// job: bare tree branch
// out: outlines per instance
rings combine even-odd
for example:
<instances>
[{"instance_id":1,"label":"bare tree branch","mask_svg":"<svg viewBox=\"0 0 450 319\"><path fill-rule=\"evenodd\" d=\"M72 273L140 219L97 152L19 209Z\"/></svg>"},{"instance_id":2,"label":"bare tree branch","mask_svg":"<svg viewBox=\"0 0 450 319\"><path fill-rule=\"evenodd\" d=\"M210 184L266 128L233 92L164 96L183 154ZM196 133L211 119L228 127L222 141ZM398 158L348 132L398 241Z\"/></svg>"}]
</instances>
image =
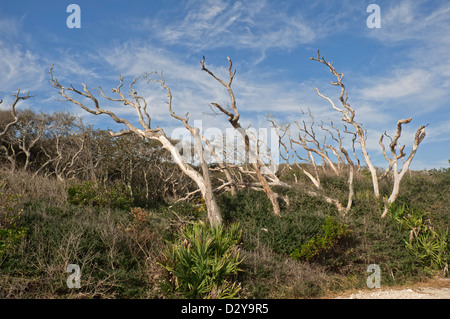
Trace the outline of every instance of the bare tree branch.
<instances>
[{"instance_id":1,"label":"bare tree branch","mask_svg":"<svg viewBox=\"0 0 450 319\"><path fill-rule=\"evenodd\" d=\"M332 74L336 77L337 81L331 81L332 86L339 86L341 89L339 99L344 108L338 108L331 99L321 94L316 87L315 90L319 96L327 100L331 104L334 109L343 114L342 120L355 128L356 134L358 137L362 153L365 161L368 167L372 177L372 181L375 197L380 198L377 173L376 169L372 163L366 147L367 132L360 123L358 123L354 120L355 112L348 102L348 97L342 80L344 77L344 73L338 73L332 64L320 56L319 50L318 52L317 58L313 57L309 59L319 62L327 66Z\"/></svg>"},{"instance_id":2,"label":"bare tree branch","mask_svg":"<svg viewBox=\"0 0 450 319\"><path fill-rule=\"evenodd\" d=\"M15 99L11 105L11 114L13 118L13 121L7 124L3 130L4 131L0 132L0 137L4 135L8 131L10 127L17 123L19 119L17 115L16 106L18 102L22 100L26 100L33 97L29 95L29 91L25 96L22 95L21 97L20 92L20 87L15 94L12 95L16 98ZM0 104L3 103L3 100L0 100Z\"/></svg>"},{"instance_id":3,"label":"bare tree branch","mask_svg":"<svg viewBox=\"0 0 450 319\"><path fill-rule=\"evenodd\" d=\"M383 135L381 136L380 141L385 159L389 162L389 167L382 176L383 177L391 171L393 172L393 178L394 182L392 191L386 203L385 200L385 209L383 212L382 217L386 217L388 210L388 205L393 203L397 199L401 181L404 175L408 170L411 162L415 155L419 145L422 142L426 135L425 130L426 126L423 125L416 131L412 148L410 153L406 161L403 161L406 155L404 152L405 145L401 146L398 141L401 136L402 126L403 124L407 124L411 122L412 118L400 120L397 123L397 131L389 146L392 154L392 158L389 158L386 153L382 139L383 141ZM403 164L401 171L399 172L398 160L402 158ZM397 154L397 149L398 147L401 153Z\"/></svg>"},{"instance_id":4,"label":"bare tree branch","mask_svg":"<svg viewBox=\"0 0 450 319\"><path fill-rule=\"evenodd\" d=\"M385 210L382 215L382 218L386 216L388 209L388 205L394 202L398 196L399 188L401 180L408 169L411 162L416 152L419 145L425 137L425 126L423 125L417 130L411 152L405 162L404 159L406 155L404 152L405 145L401 146L399 143L403 124L407 124L411 122L412 118L399 120L397 123L397 130L393 139L385 133L384 136L388 137L391 141L389 147L391 152L392 158L387 155L386 149L383 143L383 134L380 138L379 143L381 145L384 158L388 161L389 165L382 175L378 178L376 169L370 160L370 156L366 149L367 132L363 126L354 120L355 112L348 102L348 97L342 80L344 76L343 73L338 73L332 64L320 56L319 50L317 56L309 59L322 63L327 66L332 74L335 76L337 81L331 81L332 86L338 86L342 89L339 98L343 108L336 107L332 100L322 94L315 88L317 94L329 102L334 109L343 114L342 120L355 128L356 133L351 133L347 131L347 126L345 131L350 134L355 134L358 138L365 161L371 173L374 192L376 198L380 197L378 181L386 177L391 171L393 172L394 184L389 200L385 200ZM404 163L401 172L399 172L398 161L400 158ZM353 149L355 157L357 158L354 149L355 138L353 140Z\"/></svg>"},{"instance_id":5,"label":"bare tree branch","mask_svg":"<svg viewBox=\"0 0 450 319\"><path fill-rule=\"evenodd\" d=\"M231 87L232 82L237 71L232 72L232 63L231 58L227 57L229 63L228 72L228 82L224 81L215 75L215 74L205 67L205 59L204 55L201 62L202 70L206 72L226 88L230 97L232 112L228 111L219 104L217 103L210 103L226 116L228 116L228 120L234 129L240 133L244 141L245 152L249 157L253 168L267 196L272 204L274 215L281 216L278 200L278 195L273 191L268 182L261 172L261 167L264 167L266 172L271 171L265 167L265 165L261 160L258 153L251 148L249 135L245 129L243 129L239 121L240 117L239 112L236 105L236 101L234 93Z\"/></svg>"},{"instance_id":6,"label":"bare tree branch","mask_svg":"<svg viewBox=\"0 0 450 319\"><path fill-rule=\"evenodd\" d=\"M131 83L129 87L129 96L132 98L127 98L121 91L123 84L123 77L120 75L118 88L112 88L112 93L117 94L120 98L115 98L107 96L100 86L98 91L103 97L112 102L119 102L132 107L135 109L142 129L137 128L127 120L123 118L119 118L114 112L101 108L98 99L88 89L86 85L82 82L83 91L74 88L73 86L67 87L62 86L53 75L53 66L51 66L50 71L52 85L59 90L59 93L67 100L77 105L86 111L95 115L106 114L112 118L115 122L125 125L128 129L119 133L112 133L113 137L133 133L140 137L159 141L164 149L168 150L180 169L196 183L205 200L209 220L211 225L221 224L222 220L219 209L213 194L209 173L209 169L204 158L204 152L198 128L190 126L188 122L188 114L183 118L175 114L172 108L172 94L170 88L165 84L165 80L162 73L159 75L159 79L151 79L147 82L157 82L166 90L168 101L168 110L171 116L182 122L194 138L195 150L199 157L201 162L202 173L200 173L190 165L184 161L176 146L166 136L164 132L160 127L153 129L150 126L151 120L150 116L147 112L147 104L144 98L138 95L133 86L137 81L136 77ZM68 92L73 92L88 99L93 103L95 108L89 107L72 97ZM147 121L143 120L145 115Z\"/></svg>"}]
</instances>

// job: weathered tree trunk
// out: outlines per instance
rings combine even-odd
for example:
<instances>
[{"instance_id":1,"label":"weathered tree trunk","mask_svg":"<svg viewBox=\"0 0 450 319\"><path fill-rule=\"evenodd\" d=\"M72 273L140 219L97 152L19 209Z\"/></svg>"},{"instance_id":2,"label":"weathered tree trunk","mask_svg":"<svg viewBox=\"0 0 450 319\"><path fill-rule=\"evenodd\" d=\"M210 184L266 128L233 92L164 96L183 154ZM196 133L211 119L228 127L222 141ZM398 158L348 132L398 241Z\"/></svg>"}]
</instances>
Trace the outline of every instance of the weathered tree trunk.
<instances>
[{"instance_id":1,"label":"weathered tree trunk","mask_svg":"<svg viewBox=\"0 0 450 319\"><path fill-rule=\"evenodd\" d=\"M207 210L208 218L210 225L222 225L222 220L221 213L214 196L209 173L209 169L205 161L201 159L201 166L203 175L199 173L183 161L182 157L177 149L165 135L161 135L157 137L164 149L168 150L171 154L174 160L183 172L193 180L199 188L204 199ZM202 146L198 144L199 135L194 136L196 144L195 146L197 154L203 159L203 153ZM154 139L153 135L151 138Z\"/></svg>"},{"instance_id":2,"label":"weathered tree trunk","mask_svg":"<svg viewBox=\"0 0 450 319\"><path fill-rule=\"evenodd\" d=\"M198 128L193 128L194 132L193 133L194 136L195 150L200 159L203 178L204 184L204 192L202 192L203 197L207 208L208 219L212 227L218 225L222 225L222 219L221 214L213 193L213 189L211 184L211 180L208 166L205 159L203 150L202 141L199 130Z\"/></svg>"},{"instance_id":3,"label":"weathered tree trunk","mask_svg":"<svg viewBox=\"0 0 450 319\"><path fill-rule=\"evenodd\" d=\"M260 167L260 162L259 157L250 150L250 145L248 136L240 126L237 128L235 127L243 136L245 143L245 149L247 154L249 154L252 165L256 173L257 177L263 188L265 193L272 205L273 209L273 213L278 216L281 216L281 213L278 201L278 194L274 193L268 182L264 177L261 172Z\"/></svg>"},{"instance_id":4,"label":"weathered tree trunk","mask_svg":"<svg viewBox=\"0 0 450 319\"><path fill-rule=\"evenodd\" d=\"M215 75L215 74L205 67L205 58L204 56L201 62L202 70L206 72L226 88L230 97L232 112L226 110L220 105L216 103L210 103L226 116L228 116L228 120L232 127L240 133L244 141L245 151L249 158L256 175L273 207L273 213L278 216L281 216L278 200L278 195L273 191L268 182L261 172L260 166L264 166L256 151L251 150L250 145L249 137L246 131L242 127L239 121L240 117L239 112L236 105L236 101L234 93L231 87L236 71L232 72L232 63L231 58L227 57L229 64L228 71L229 75L228 82L226 83Z\"/></svg>"},{"instance_id":5,"label":"weathered tree trunk","mask_svg":"<svg viewBox=\"0 0 450 319\"><path fill-rule=\"evenodd\" d=\"M185 162L175 145L167 138L162 128L151 129L151 120L150 116L147 112L147 104L144 98L138 95L133 86L137 80L136 78L130 85L130 93L131 99L126 98L120 90L123 85L123 76L120 77L120 85L116 88L112 89L112 92L117 94L120 98L112 98L105 95L99 86L99 91L102 96L110 101L119 102L129 105L135 109L139 118L139 122L143 129L139 129L124 118L119 118L114 112L100 108L99 102L88 89L86 85L82 82L83 91L77 90L73 86L67 87L62 86L53 76L52 70L53 66L50 68L51 82L55 88L59 89L59 93L68 100L90 113L95 115L106 114L110 116L115 122L126 125L128 130L117 133L111 133L112 136L120 136L126 134L134 134L147 139L159 141L164 149L169 151L173 159L181 170L185 174L195 182L204 198L207 209L210 225L220 225L222 222L221 214L213 193L208 167L203 155L203 148L198 128L193 127L188 124L188 117L183 118L175 114L172 109L172 95L170 89L165 85L165 81L161 73L160 79L151 81L158 82L168 92L168 109L172 117L182 122L194 138L195 142L196 152L199 156L201 160L202 175L191 166ZM94 104L95 108L89 108L84 104L67 94L66 91L72 92L91 100Z\"/></svg>"},{"instance_id":6,"label":"weathered tree trunk","mask_svg":"<svg viewBox=\"0 0 450 319\"><path fill-rule=\"evenodd\" d=\"M407 159L403 164L402 170L399 173L398 161L401 157L403 159L406 155L404 152L404 146L400 148L400 153L401 154L397 155L397 147L399 147L398 140L401 135L401 128L402 124L407 124L411 122L412 118L407 118L409 119L399 120L397 124L397 132L394 138L390 144L390 147L393 158L391 160L387 155L384 147L383 140L383 134L381 137L379 142L382 147L383 152L384 156L389 163L389 167L383 175L383 177L387 175L393 167L393 176L394 182L391 194L387 201L385 201L385 208L382 215L383 219L387 215L388 211L389 205L395 202L398 196L401 182L405 174L409 169L409 165L414 157L419 145L425 137L425 125L422 125L416 132L414 141L412 149Z\"/></svg>"},{"instance_id":7,"label":"weathered tree trunk","mask_svg":"<svg viewBox=\"0 0 450 319\"><path fill-rule=\"evenodd\" d=\"M371 174L373 189L375 198L380 198L378 179L376 169L373 165L371 161L370 156L367 150L365 142L365 137L363 131L359 125L358 123L352 122L354 123L350 123L355 127L360 144L364 159L366 163Z\"/></svg>"}]
</instances>

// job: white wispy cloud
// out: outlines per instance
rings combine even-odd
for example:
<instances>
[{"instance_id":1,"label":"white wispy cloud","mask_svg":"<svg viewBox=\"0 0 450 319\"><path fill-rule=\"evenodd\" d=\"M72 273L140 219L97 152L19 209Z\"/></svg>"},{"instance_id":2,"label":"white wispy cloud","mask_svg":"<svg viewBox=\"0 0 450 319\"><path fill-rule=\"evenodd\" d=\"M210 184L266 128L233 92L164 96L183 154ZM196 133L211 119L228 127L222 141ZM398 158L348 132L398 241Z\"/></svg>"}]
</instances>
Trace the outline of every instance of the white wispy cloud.
<instances>
[{"instance_id":1,"label":"white wispy cloud","mask_svg":"<svg viewBox=\"0 0 450 319\"><path fill-rule=\"evenodd\" d=\"M42 89L45 84L45 74L41 57L38 53L32 51L27 48L30 39L30 35L23 32L22 26L26 17L22 16L17 18L0 16L0 91L7 96L0 99L9 99L11 94L16 92L19 87L23 93L29 91L32 96L36 90Z\"/></svg>"},{"instance_id":2,"label":"white wispy cloud","mask_svg":"<svg viewBox=\"0 0 450 319\"><path fill-rule=\"evenodd\" d=\"M449 96L450 82L450 53L448 49L450 42L450 4L445 2L415 1L404 0L396 2L384 2L380 3L381 11L381 28L377 30L367 30L365 34L369 37L392 49L396 53L392 58L381 65L385 72L370 76L360 75L357 96L376 109L393 114L401 114L420 118L424 113L443 112L443 116L447 116L445 111Z\"/></svg>"},{"instance_id":3,"label":"white wispy cloud","mask_svg":"<svg viewBox=\"0 0 450 319\"><path fill-rule=\"evenodd\" d=\"M345 73L349 99L356 112L356 120L363 123L368 130L368 144L375 157L380 157L379 137L385 131L392 132L398 119L413 116L414 122L406 127L402 139L406 144L410 144L419 125L430 122L424 144L448 142L449 115L445 108L450 90L450 5L444 2L378 1L381 7L382 28L377 30L365 28L366 4L358 4L349 0L341 0L338 4L323 0L307 2L272 1L248 1L191 0L172 7L161 5L152 13L124 17L114 39L105 39L105 30L92 30L92 34L86 34L86 43L80 46L72 45L59 30L49 30L48 37L52 37L51 47L44 47L39 37L30 41L32 35L22 31L26 16L0 18L0 92L14 92L19 88L41 93L41 97L30 100L71 110L84 117L87 122L118 128L109 117L95 117L68 103L53 103L57 92L49 86L48 66L55 63L54 75L64 84L80 88L83 81L94 91L100 84L108 95L119 83L119 73L126 77L122 91L126 91L131 81L145 72L163 71L168 86L172 89L174 110L180 115L189 114L191 120L203 119L203 127L229 128L226 116L211 116L209 102L216 102L226 106L230 103L226 89L200 69L201 56L206 53L206 66L221 78L228 78L226 55L231 54L237 72L233 85L243 126L269 127L265 116L271 112L283 123L302 119L300 111L310 109L318 122L331 120L340 125L341 115L313 91L315 85L323 93L337 101L338 92L329 84L330 74L318 67L312 74L307 66L303 77L302 63L287 66L277 61L271 66L272 52L291 60L294 53L325 47L330 51L325 53L336 59L336 69ZM157 83L148 83L143 79L136 84L137 91L147 99L154 125L160 125L169 132L182 124L169 116L166 93ZM357 43L361 37L379 44L383 52L393 53L393 58L377 57ZM136 119L135 110L120 104L102 100L103 105L121 116ZM371 59L376 62L360 71L348 58L354 56L353 48L362 55L362 59ZM299 68L298 76L280 68Z\"/></svg>"},{"instance_id":4,"label":"white wispy cloud","mask_svg":"<svg viewBox=\"0 0 450 319\"><path fill-rule=\"evenodd\" d=\"M445 120L440 123L434 124L427 128L427 138L423 141L427 143L432 143L450 141L450 118L446 120Z\"/></svg>"},{"instance_id":5,"label":"white wispy cloud","mask_svg":"<svg viewBox=\"0 0 450 319\"><path fill-rule=\"evenodd\" d=\"M69 79L72 81L78 79L89 79L98 80L106 76L99 69L101 62L97 57L90 53L85 52L81 53L77 52L72 52L66 49L57 49L57 54L45 58L47 68L53 64L58 73L59 79Z\"/></svg>"},{"instance_id":6,"label":"white wispy cloud","mask_svg":"<svg viewBox=\"0 0 450 319\"><path fill-rule=\"evenodd\" d=\"M25 18L25 16L18 18L7 17L3 16L4 17L0 17L0 37L3 39L10 39L8 40L16 39L21 35L21 31L23 22Z\"/></svg>"},{"instance_id":7,"label":"white wispy cloud","mask_svg":"<svg viewBox=\"0 0 450 319\"><path fill-rule=\"evenodd\" d=\"M148 45L143 46L138 42L129 42L112 47L106 48L100 53L108 64L110 72L119 73L130 78L139 77L142 73L154 71L163 72L167 85L172 89L174 110L178 114L183 115L188 112L191 119L206 119L209 126L215 125L219 127L227 126L226 117L222 116L211 117L212 111L209 107L209 103L216 102L226 107L230 105L230 98L226 89L208 74L201 70L200 61L187 60L173 54L166 50ZM232 85L235 94L243 125L252 124L252 126L267 127L266 114L275 113L283 120L287 117L300 114L301 109L306 110L310 108L313 113L321 116L325 119L331 118L335 120L339 119L329 105L315 94L312 83L308 81L299 83L280 80L274 81L273 73L265 74L261 70L257 73L252 69L243 72L239 62L232 65L237 72ZM167 110L166 101L166 93L155 84L149 84L145 81L139 81L136 89L145 96L152 108L152 116L157 120L166 121L170 117ZM228 81L228 61L224 58L221 65L210 64L206 56L206 66L220 78Z\"/></svg>"},{"instance_id":8,"label":"white wispy cloud","mask_svg":"<svg viewBox=\"0 0 450 319\"><path fill-rule=\"evenodd\" d=\"M389 2L381 4L381 19L382 27L375 32L367 32L372 36L387 44L403 43L406 41L423 41L436 43L440 45L447 43L448 45L450 38L450 26L449 22L450 4L447 2L402 0L403 1Z\"/></svg>"},{"instance_id":9,"label":"white wispy cloud","mask_svg":"<svg viewBox=\"0 0 450 319\"><path fill-rule=\"evenodd\" d=\"M140 29L147 30L149 26L158 31L153 34L165 44L173 44L186 46L195 51L227 47L233 47L243 49L252 49L263 55L265 51L272 48L287 49L296 47L300 44L311 43L317 36L315 28L307 21L301 12L289 12L288 9L282 11L282 5L275 11L272 3L268 1L237 1L233 2L216 0L201 1L196 0L187 2L183 10L183 16L180 20L166 17L147 18L143 20Z\"/></svg>"},{"instance_id":10,"label":"white wispy cloud","mask_svg":"<svg viewBox=\"0 0 450 319\"><path fill-rule=\"evenodd\" d=\"M3 42L0 39L0 75L1 73L0 84L1 91L14 91L21 87L25 91L31 90L32 91L42 87L45 79L45 74L38 55L28 50L21 48L21 46Z\"/></svg>"},{"instance_id":11,"label":"white wispy cloud","mask_svg":"<svg viewBox=\"0 0 450 319\"><path fill-rule=\"evenodd\" d=\"M433 89L432 82L432 75L425 70L412 67L405 69L396 69L386 76L382 76L373 78L370 81L373 85L363 88L359 92L364 98L377 101L383 100L398 99L407 97L412 98L416 98L426 92L428 92L427 97L428 98Z\"/></svg>"}]
</instances>

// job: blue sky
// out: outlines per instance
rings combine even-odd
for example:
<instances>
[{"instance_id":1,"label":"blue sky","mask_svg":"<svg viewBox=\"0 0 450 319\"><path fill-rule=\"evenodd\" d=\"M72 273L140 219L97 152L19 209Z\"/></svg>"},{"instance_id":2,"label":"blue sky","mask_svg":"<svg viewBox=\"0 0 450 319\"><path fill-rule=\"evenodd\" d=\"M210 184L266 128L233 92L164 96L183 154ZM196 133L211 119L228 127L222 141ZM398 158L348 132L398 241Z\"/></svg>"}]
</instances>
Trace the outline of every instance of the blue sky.
<instances>
[{"instance_id":1,"label":"blue sky","mask_svg":"<svg viewBox=\"0 0 450 319\"><path fill-rule=\"evenodd\" d=\"M1 0L0 5L0 95L6 107L19 87L35 97L22 103L18 107L46 111L65 110L82 116L85 123L116 130L120 128L108 116L95 117L66 102L58 102L57 90L50 86L48 68L54 63L54 75L62 84L78 86L84 81L91 89L100 86L107 92L118 85L118 75L122 74L128 83L145 72L163 71L174 96L174 109L179 114L189 113L191 119L203 119L204 126L224 128L229 126L225 117L210 116L209 102L228 103L226 91L200 68L201 57L206 55L206 66L221 76L226 76L227 57L231 58L238 72L233 83L243 126L269 127L265 116L272 113L281 123L302 119L300 111L309 108L317 120L333 119L337 123L341 117L326 102L315 93L314 86L337 102L338 91L330 85L331 75L325 66L309 60L319 50L343 74L350 102L356 113L356 121L363 123L368 132L369 151L377 166L387 167L377 140L385 130L393 136L398 119L413 117L413 121L404 127L401 143L405 144L408 154L416 129L423 124L428 124L425 137L410 168L416 169L448 167L450 155L450 3L446 1L352 1L348 0L288 1L227 1L211 0L179 1L120 1L116 0L26 1ZM136 89L149 99L153 122L169 131L181 125L168 115L164 93L157 86L140 81ZM66 8L71 2L81 7L81 28L68 29ZM365 10L372 2L380 6L381 28L368 28L366 21L370 14ZM124 117L134 118L132 110L119 105L104 105Z\"/></svg>"}]
</instances>

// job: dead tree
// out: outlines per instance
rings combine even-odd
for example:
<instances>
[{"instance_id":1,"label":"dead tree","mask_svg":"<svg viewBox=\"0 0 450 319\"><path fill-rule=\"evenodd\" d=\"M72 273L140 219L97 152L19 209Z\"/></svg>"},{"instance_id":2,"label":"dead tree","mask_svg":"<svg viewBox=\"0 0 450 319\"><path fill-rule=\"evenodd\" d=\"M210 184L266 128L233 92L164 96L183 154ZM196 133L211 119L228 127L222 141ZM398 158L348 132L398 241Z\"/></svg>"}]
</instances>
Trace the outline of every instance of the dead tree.
<instances>
[{"instance_id":1,"label":"dead tree","mask_svg":"<svg viewBox=\"0 0 450 319\"><path fill-rule=\"evenodd\" d=\"M18 161L22 162L22 169L26 170L30 169L32 164L35 164L36 159L36 149L39 148L39 143L46 133L46 130L48 126L49 118L45 113L35 113L31 110L27 110L17 113L13 114L14 120L8 124L14 123L13 125L14 129L11 129L12 125L8 126L8 130L4 130L2 138L3 142L0 147L6 158L11 164L11 170L15 170L16 166L18 166Z\"/></svg>"},{"instance_id":2,"label":"dead tree","mask_svg":"<svg viewBox=\"0 0 450 319\"><path fill-rule=\"evenodd\" d=\"M240 124L240 115L236 103L235 95L231 86L237 70L232 71L232 60L227 56L228 64L228 78L227 82L218 77L205 66L205 58L204 56L201 62L202 70L206 72L223 86L226 88L230 98L231 106L231 110L228 110L219 104L217 103L211 103L215 108L228 117L228 120L231 125L241 136L244 142L245 152L248 157L254 171L260 184L263 188L272 205L274 214L278 216L281 216L278 200L279 196L272 189L267 179L263 174L266 173L275 181L279 181L281 183L275 175L269 173L270 171L263 162L254 147L251 147L251 139L248 133Z\"/></svg>"},{"instance_id":3,"label":"dead tree","mask_svg":"<svg viewBox=\"0 0 450 319\"><path fill-rule=\"evenodd\" d=\"M35 113L29 110L25 110L19 114L19 120L15 127L16 133L14 136L10 136L10 142L14 145L18 147L19 151L16 155L25 154L25 161L23 165L23 170L28 170L32 162L32 150L38 147L38 143L45 135L50 122L50 117L44 113Z\"/></svg>"},{"instance_id":4,"label":"dead tree","mask_svg":"<svg viewBox=\"0 0 450 319\"><path fill-rule=\"evenodd\" d=\"M333 101L319 92L316 87L315 90L319 96L328 101L335 110L343 114L342 121L346 122L354 127L359 144L365 161L371 174L374 194L377 199L380 197L379 188L379 180L383 179L393 170L394 185L390 197L386 200L384 198L385 208L382 217L385 217L388 211L388 206L394 202L398 195L401 180L409 168L411 162L415 155L419 145L425 137L425 125L422 125L416 132L412 149L400 172L399 171L398 160L403 159L406 155L404 152L404 146L401 147L398 141L401 135L402 125L410 123L413 118L399 120L397 124L397 131L395 136L392 140L386 133L384 135L390 138L391 142L389 146L392 154L392 158L388 158L383 141L383 134L378 142L382 148L384 157L389 163L388 167L382 175L378 178L376 168L372 163L366 147L367 132L363 125L355 121L355 112L348 102L348 96L342 81L345 74L337 72L332 63L325 60L318 51L318 56L309 59L317 61L327 66L332 74L336 77L337 81L331 81L332 86L339 86L341 89L339 99L344 108L336 107ZM400 154L397 154L397 148L400 148Z\"/></svg>"},{"instance_id":5,"label":"dead tree","mask_svg":"<svg viewBox=\"0 0 450 319\"><path fill-rule=\"evenodd\" d=\"M339 100L344 108L337 107L331 99L321 94L317 88L314 88L318 95L328 101L335 110L343 114L342 121L346 122L354 127L363 156L366 163L371 174L374 194L376 198L380 198L377 172L375 167L372 163L366 146L367 132L363 125L355 121L355 112L348 102L348 98L345 86L342 81L344 77L344 73L338 73L332 64L325 60L323 56L321 57L319 51L317 58L313 57L309 59L317 61L327 66L332 74L336 77L337 81L331 81L332 86L339 86L341 89Z\"/></svg>"},{"instance_id":6,"label":"dead tree","mask_svg":"<svg viewBox=\"0 0 450 319\"><path fill-rule=\"evenodd\" d=\"M12 95L16 98L15 99L11 105L11 115L14 119L12 121L6 124L2 132L0 132L0 137L7 133L7 132L10 128L11 127L17 123L19 119L17 115L16 106L19 101L24 100L31 98L28 91L27 95L23 96L20 95L20 88L16 91L18 92ZM2 104L4 100L0 100L0 104Z\"/></svg>"},{"instance_id":7,"label":"dead tree","mask_svg":"<svg viewBox=\"0 0 450 319\"><path fill-rule=\"evenodd\" d=\"M16 107L19 102L27 99L31 97L28 92L25 96L20 94L21 89L19 88L15 94L12 94L15 98L13 102L10 106L11 107L9 115L10 115L10 119L8 119L6 123L2 123L3 128L0 133L0 137L6 138L6 145L1 144L0 149L3 153L5 157L9 162L12 171L14 171L16 167L16 151L14 147L15 146L10 143L9 139L11 136L11 134L7 134L13 126L17 125L19 118L17 112ZM0 104L2 104L4 100L0 100Z\"/></svg>"},{"instance_id":8,"label":"dead tree","mask_svg":"<svg viewBox=\"0 0 450 319\"><path fill-rule=\"evenodd\" d=\"M35 176L44 171L46 176L55 175L59 181L63 181L67 179L75 178L84 168L78 163L85 146L87 135L81 121L77 121L77 118L67 113L55 113L48 116L49 122L46 129L46 143L41 143L40 148L46 159L34 173Z\"/></svg>"},{"instance_id":9,"label":"dead tree","mask_svg":"<svg viewBox=\"0 0 450 319\"><path fill-rule=\"evenodd\" d=\"M411 152L405 161L403 161L403 165L401 170L399 173L399 168L398 159L405 159L406 153L404 153L405 145L401 146L398 139L400 138L403 124L411 123L412 119L411 117L407 119L398 120L396 134L393 139L385 132L380 138L379 143L381 145L384 157L388 161L389 165L385 172L380 176L380 180L384 178L392 171L393 175L393 188L389 198L385 202L385 208L382 217L385 217L388 211L388 206L396 200L398 195L401 181L403 177L408 170L411 162L415 155L419 145L425 137L425 125L421 125L416 132ZM387 155L383 140L383 135L389 138L391 142L389 146L392 155L392 159ZM397 149L399 149L401 153L397 154Z\"/></svg>"},{"instance_id":10,"label":"dead tree","mask_svg":"<svg viewBox=\"0 0 450 319\"><path fill-rule=\"evenodd\" d=\"M120 75L120 82L117 88L112 88L112 93L116 94L119 98L113 98L106 95L100 86L98 90L99 94L109 101L120 103L130 106L135 109L141 128L138 128L125 118L120 118L113 112L100 107L100 102L82 82L83 90L76 89L73 85L66 87L60 84L53 75L53 65L50 69L51 81L52 85L59 90L59 94L65 98L65 101L69 101L77 105L87 112L96 115L105 114L109 116L117 123L126 125L127 129L116 133L111 132L111 136L118 136L126 134L135 134L143 138L159 141L164 149L170 152L173 159L181 170L195 182L204 198L207 209L208 219L211 226L221 224L222 220L221 214L215 199L211 183L208 166L204 158L204 149L202 143L202 139L198 128L189 124L189 118L187 114L183 117L176 115L172 108L172 94L170 89L166 84L162 73L156 74L158 78L148 80L158 83L167 93L168 111L172 117L182 122L185 127L194 138L195 146L195 150L201 162L201 173L196 170L193 166L185 162L182 156L177 148L167 136L162 127L151 128L151 117L147 110L147 101L141 96L139 96L133 87L138 79L136 78L130 83L128 93L129 97L125 96L121 89L123 85L123 77ZM71 96L74 94L92 101L94 107L89 107L79 100Z\"/></svg>"},{"instance_id":11,"label":"dead tree","mask_svg":"<svg viewBox=\"0 0 450 319\"><path fill-rule=\"evenodd\" d=\"M298 131L295 137L291 137L290 125L281 128L272 119L270 121L274 127L278 127L276 131L279 137L279 145L284 149L286 164L290 167L289 158L292 157L293 164L298 168L307 176L317 190L306 189L307 193L312 196L320 197L327 202L333 204L344 216L351 209L354 193L353 186L354 168L354 164L348 153L342 144L343 138L339 129L330 120L331 130L325 126L323 122L317 126L321 128L323 135L322 143L319 139L314 127L314 117L309 110L308 112L301 112L310 116L311 122L308 126L303 119L302 124L295 121ZM314 154L322 159L322 168L325 172L326 167L330 167L333 174L339 176L343 174L347 165L349 169L348 188L349 186L348 198L346 207L338 200L324 194L320 179L319 168L314 158ZM327 137L331 137L337 146L327 142ZM310 168L306 167L296 162L296 159L306 163ZM308 155L307 157L301 156L300 152L302 148ZM336 158L337 164L332 158L329 152L330 150ZM289 147L283 139L287 135ZM295 155L289 156L291 150ZM280 129L282 133L280 136Z\"/></svg>"}]
</instances>

